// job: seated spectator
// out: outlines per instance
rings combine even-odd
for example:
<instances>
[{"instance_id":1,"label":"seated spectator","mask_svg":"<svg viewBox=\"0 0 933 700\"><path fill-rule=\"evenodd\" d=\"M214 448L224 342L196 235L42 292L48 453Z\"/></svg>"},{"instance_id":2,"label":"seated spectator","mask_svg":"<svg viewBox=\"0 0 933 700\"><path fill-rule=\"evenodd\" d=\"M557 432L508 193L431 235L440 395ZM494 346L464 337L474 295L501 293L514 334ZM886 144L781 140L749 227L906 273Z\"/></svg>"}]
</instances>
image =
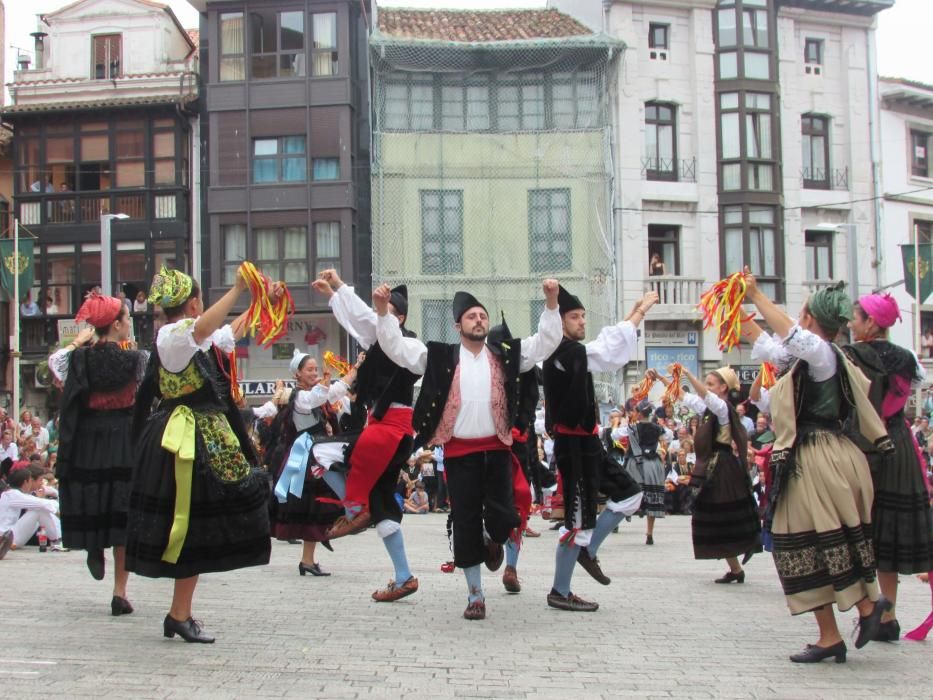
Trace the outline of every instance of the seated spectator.
<instances>
[{"instance_id":1,"label":"seated spectator","mask_svg":"<svg viewBox=\"0 0 933 700\"><path fill-rule=\"evenodd\" d=\"M414 489L415 484L419 482L421 470L415 455L411 455L402 469L400 474L399 485L397 490L403 499L408 499Z\"/></svg>"},{"instance_id":2,"label":"seated spectator","mask_svg":"<svg viewBox=\"0 0 933 700\"><path fill-rule=\"evenodd\" d=\"M34 441L36 450L39 454L44 456L47 452L50 441L49 433L47 429L42 423L41 419L37 415L33 415L31 422L31 436Z\"/></svg>"},{"instance_id":3,"label":"seated spectator","mask_svg":"<svg viewBox=\"0 0 933 700\"><path fill-rule=\"evenodd\" d=\"M429 500L423 483L417 482L409 498L405 500L404 507L406 513L421 514L429 512L430 507Z\"/></svg>"},{"instance_id":4,"label":"seated spectator","mask_svg":"<svg viewBox=\"0 0 933 700\"><path fill-rule=\"evenodd\" d=\"M20 414L19 425L19 438L31 435L31 424L32 414L28 409L24 409Z\"/></svg>"},{"instance_id":5,"label":"seated spectator","mask_svg":"<svg viewBox=\"0 0 933 700\"><path fill-rule=\"evenodd\" d=\"M21 438L19 445L20 459L23 460L29 461L33 455L37 453L35 446L35 442L30 436L25 438Z\"/></svg>"},{"instance_id":6,"label":"seated spectator","mask_svg":"<svg viewBox=\"0 0 933 700\"><path fill-rule=\"evenodd\" d=\"M16 462L19 458L19 450L17 445L13 440L13 432L9 429L4 429L2 435L0 438L0 462L9 458L12 462Z\"/></svg>"},{"instance_id":7,"label":"seated spectator","mask_svg":"<svg viewBox=\"0 0 933 700\"><path fill-rule=\"evenodd\" d=\"M772 444L776 438L775 434L771 428L769 416L760 412L755 421L755 430L749 434L750 443L757 451L768 445Z\"/></svg>"},{"instance_id":8,"label":"seated spectator","mask_svg":"<svg viewBox=\"0 0 933 700\"><path fill-rule=\"evenodd\" d=\"M437 491L437 477L435 471L434 455L432 450L424 449L419 453L418 462L420 469L420 481L424 485L429 501L429 510L432 512L436 510L437 505L436 501Z\"/></svg>"},{"instance_id":9,"label":"seated spectator","mask_svg":"<svg viewBox=\"0 0 933 700\"><path fill-rule=\"evenodd\" d=\"M24 546L42 526L50 542L52 551L65 551L61 544L61 525L57 516L58 502L44 497L44 492L38 479L30 468L23 468L12 471L8 478L9 489L0 494L0 541L0 559L11 549ZM39 495L33 495L31 491L36 491Z\"/></svg>"}]
</instances>

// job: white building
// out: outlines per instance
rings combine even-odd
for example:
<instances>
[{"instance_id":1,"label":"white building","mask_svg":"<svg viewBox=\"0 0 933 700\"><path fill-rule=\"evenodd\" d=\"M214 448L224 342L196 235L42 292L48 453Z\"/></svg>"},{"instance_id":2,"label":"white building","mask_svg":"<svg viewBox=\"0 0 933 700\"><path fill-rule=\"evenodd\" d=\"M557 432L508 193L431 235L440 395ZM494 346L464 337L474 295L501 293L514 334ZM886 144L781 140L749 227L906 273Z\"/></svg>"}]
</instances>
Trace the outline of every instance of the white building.
<instances>
[{"instance_id":1,"label":"white building","mask_svg":"<svg viewBox=\"0 0 933 700\"><path fill-rule=\"evenodd\" d=\"M894 0L552 0L548 3L627 44L615 91L615 223L620 257L622 308L628 308L648 287L657 289L663 299L645 326L647 365L661 368L674 359L702 369L727 361L751 373L755 369L746 347L723 358L712 333L700 334L696 304L705 287L749 264L776 299L794 316L810 291L832 279L846 278L862 294L879 285L882 277L877 261L879 208L872 199L880 190L877 90L874 50L875 15ZM657 253L664 265L650 275L649 260ZM859 255L848 255L853 242Z\"/></svg>"},{"instance_id":2,"label":"white building","mask_svg":"<svg viewBox=\"0 0 933 700\"><path fill-rule=\"evenodd\" d=\"M882 285L892 285L890 290L899 303L903 321L892 329L891 338L893 342L909 347L914 347L916 307L913 296L898 281L904 279L901 246L913 244L917 235L921 244L933 243L933 167L930 156L933 145L933 86L905 80L882 78L880 82L882 149L883 160L882 177L884 246L881 264ZM921 309L922 330L933 327L933 297Z\"/></svg>"}]
</instances>

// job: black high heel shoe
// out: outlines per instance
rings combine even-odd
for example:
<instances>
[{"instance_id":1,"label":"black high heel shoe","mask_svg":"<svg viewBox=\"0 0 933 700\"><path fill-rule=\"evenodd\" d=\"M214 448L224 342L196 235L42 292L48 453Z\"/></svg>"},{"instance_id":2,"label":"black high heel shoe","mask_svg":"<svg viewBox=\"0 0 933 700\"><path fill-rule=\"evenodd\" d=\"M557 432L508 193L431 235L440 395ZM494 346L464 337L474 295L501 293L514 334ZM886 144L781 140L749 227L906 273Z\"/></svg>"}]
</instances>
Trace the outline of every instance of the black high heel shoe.
<instances>
[{"instance_id":1,"label":"black high heel shoe","mask_svg":"<svg viewBox=\"0 0 933 700\"><path fill-rule=\"evenodd\" d=\"M113 596L111 603L111 610L112 616L119 616L133 613L134 609L128 600L119 596Z\"/></svg>"},{"instance_id":2,"label":"black high heel shoe","mask_svg":"<svg viewBox=\"0 0 933 700\"><path fill-rule=\"evenodd\" d=\"M166 615L163 625L163 632L165 637L172 638L177 634L187 643L213 643L216 638L206 634L200 622L189 617L186 621L180 621L176 620L169 615Z\"/></svg>"},{"instance_id":3,"label":"black high heel shoe","mask_svg":"<svg viewBox=\"0 0 933 700\"><path fill-rule=\"evenodd\" d=\"M323 570L317 562L309 566L304 565L303 562L299 562L298 568L300 576L305 576L307 572L314 576L318 577L325 576L329 576L332 574Z\"/></svg>"},{"instance_id":4,"label":"black high heel shoe","mask_svg":"<svg viewBox=\"0 0 933 700\"><path fill-rule=\"evenodd\" d=\"M802 652L789 656L790 660L795 663L817 663L828 658L834 658L836 664L845 663L847 650L845 643L841 641L829 647L822 647L815 645L808 645Z\"/></svg>"},{"instance_id":5,"label":"black high heel shoe","mask_svg":"<svg viewBox=\"0 0 933 700\"><path fill-rule=\"evenodd\" d=\"M722 577L714 580L715 583L720 584L728 584L734 582L741 584L745 582L745 574L744 570L736 574L730 570Z\"/></svg>"},{"instance_id":6,"label":"black high heel shoe","mask_svg":"<svg viewBox=\"0 0 933 700\"><path fill-rule=\"evenodd\" d=\"M882 596L874 603L874 607L871 613L866 616L860 616L858 623L858 634L855 643L856 649L861 649L876 637L881 626L881 618L884 612L890 610L892 606L890 602Z\"/></svg>"}]
</instances>

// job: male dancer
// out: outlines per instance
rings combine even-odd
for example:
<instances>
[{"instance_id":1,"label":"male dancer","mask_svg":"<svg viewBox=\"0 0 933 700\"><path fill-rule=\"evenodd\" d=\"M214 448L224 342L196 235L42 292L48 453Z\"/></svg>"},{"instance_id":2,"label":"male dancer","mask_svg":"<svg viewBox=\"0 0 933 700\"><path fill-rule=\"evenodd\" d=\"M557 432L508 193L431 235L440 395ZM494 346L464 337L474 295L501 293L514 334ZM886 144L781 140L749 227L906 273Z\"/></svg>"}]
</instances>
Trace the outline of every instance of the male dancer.
<instances>
[{"instance_id":1,"label":"male dancer","mask_svg":"<svg viewBox=\"0 0 933 700\"><path fill-rule=\"evenodd\" d=\"M657 292L646 293L623 322L602 329L596 339L584 345L586 321L585 309L581 301L561 287L559 291L559 306L564 337L557 349L544 363L544 387L547 431L554 436L554 452L563 487L565 517L557 548L554 584L546 599L549 606L570 611L596 611L599 604L581 599L571 592L570 585L574 566L577 561L600 583L607 585L610 581L601 570L595 555L601 543L626 515L631 515L639 506L642 494L638 493L620 501L609 500L604 511L596 519L596 503L604 457L603 448L597 432L598 412L591 371L615 371L627 363L637 348L636 328L646 313L658 300Z\"/></svg>"},{"instance_id":2,"label":"male dancer","mask_svg":"<svg viewBox=\"0 0 933 700\"><path fill-rule=\"evenodd\" d=\"M456 292L453 302L453 318L461 340L455 344L431 342L427 345L414 338L404 338L397 319L388 312L391 290L383 284L372 295L378 318L377 333L379 344L394 363L424 376L413 419L414 426L426 439L425 443L443 445L453 524L454 564L464 570L470 595L464 617L472 621L486 618L480 568L482 562L493 572L502 565L503 544L520 521L514 505L510 446L518 399L518 375L549 356L561 341L557 300L558 282L549 279L542 282L546 302L535 336L502 344L502 357L489 351L485 342L489 327L488 311L476 298L465 292Z\"/></svg>"},{"instance_id":3,"label":"male dancer","mask_svg":"<svg viewBox=\"0 0 933 700\"><path fill-rule=\"evenodd\" d=\"M349 470L345 485L337 484L335 490L347 505L348 517L340 518L327 535L331 538L342 537L367 527L373 520L394 565L395 577L385 588L374 592L371 597L378 602L391 602L415 593L420 584L410 571L401 530L402 511L394 496L400 471L413 447L412 410L414 384L418 376L389 359L376 340L376 313L344 283L334 268L320 272L320 279L313 281L312 287L329 298L329 304L337 320L367 352L356 373L356 402L369 411L369 421L350 451ZM386 307L397 320L401 336L411 338L415 335L403 327L408 311L407 288L400 286L390 291ZM330 482L343 476L330 469L326 476ZM344 395L349 387L343 386Z\"/></svg>"}]
</instances>

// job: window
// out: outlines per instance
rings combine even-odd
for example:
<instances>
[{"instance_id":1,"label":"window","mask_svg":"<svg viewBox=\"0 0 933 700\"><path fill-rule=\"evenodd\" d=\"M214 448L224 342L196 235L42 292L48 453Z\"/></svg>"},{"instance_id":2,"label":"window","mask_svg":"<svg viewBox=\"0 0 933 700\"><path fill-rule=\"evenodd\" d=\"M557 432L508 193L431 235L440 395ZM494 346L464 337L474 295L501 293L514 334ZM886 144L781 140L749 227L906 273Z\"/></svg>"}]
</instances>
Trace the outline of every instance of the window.
<instances>
[{"instance_id":1,"label":"window","mask_svg":"<svg viewBox=\"0 0 933 700\"><path fill-rule=\"evenodd\" d=\"M659 269L652 270L651 261L656 254L659 258L659 262L664 265L664 275L680 275L679 250L680 227L666 224L648 224L648 252L649 274L660 274Z\"/></svg>"},{"instance_id":2,"label":"window","mask_svg":"<svg viewBox=\"0 0 933 700\"><path fill-rule=\"evenodd\" d=\"M544 76L538 73L528 73L515 77L504 78L498 81L497 93L498 113L498 131L509 131L542 130L545 125L545 105Z\"/></svg>"},{"instance_id":3,"label":"window","mask_svg":"<svg viewBox=\"0 0 933 700\"><path fill-rule=\"evenodd\" d=\"M145 123L119 122L118 126L137 127L131 130L118 130L115 135L116 163L116 186L120 188L133 187L142 187L146 185L145 170Z\"/></svg>"},{"instance_id":4,"label":"window","mask_svg":"<svg viewBox=\"0 0 933 700\"><path fill-rule=\"evenodd\" d=\"M422 269L423 274L446 274L463 272L463 191L441 190L421 190Z\"/></svg>"},{"instance_id":5,"label":"window","mask_svg":"<svg viewBox=\"0 0 933 700\"><path fill-rule=\"evenodd\" d=\"M918 244L933 244L933 221L914 219L913 222L915 232L914 236L911 236L911 243L916 236Z\"/></svg>"},{"instance_id":6,"label":"window","mask_svg":"<svg viewBox=\"0 0 933 700\"><path fill-rule=\"evenodd\" d=\"M729 7L722 7L716 12L715 36L718 52L719 79L723 80L746 79L771 80L771 55L772 43L770 35L770 12L765 1L759 2L728 3Z\"/></svg>"},{"instance_id":7,"label":"window","mask_svg":"<svg viewBox=\"0 0 933 700\"><path fill-rule=\"evenodd\" d=\"M280 182L304 182L307 178L307 162L305 150L305 136L290 136L286 137L253 139L253 182L257 184Z\"/></svg>"},{"instance_id":8,"label":"window","mask_svg":"<svg viewBox=\"0 0 933 700\"><path fill-rule=\"evenodd\" d=\"M743 167L746 173L744 185L746 189L758 191L773 191L775 187L774 138L771 113L772 107L771 95L766 93L747 92L743 93L720 93L720 151L722 163L721 186L723 191L741 190L743 185L742 175ZM741 161L729 163L730 159Z\"/></svg>"},{"instance_id":9,"label":"window","mask_svg":"<svg viewBox=\"0 0 933 700\"><path fill-rule=\"evenodd\" d=\"M805 231L805 280L811 281L822 280L829 280L833 279L832 262L832 231Z\"/></svg>"},{"instance_id":10,"label":"window","mask_svg":"<svg viewBox=\"0 0 933 700\"><path fill-rule=\"evenodd\" d=\"M340 176L339 162L339 158L312 158L312 180L318 181L327 180L338 180Z\"/></svg>"},{"instance_id":11,"label":"window","mask_svg":"<svg viewBox=\"0 0 933 700\"><path fill-rule=\"evenodd\" d=\"M912 175L920 177L931 177L929 155L931 138L932 134L916 130L911 130L910 134L911 148L911 171Z\"/></svg>"},{"instance_id":12,"label":"window","mask_svg":"<svg viewBox=\"0 0 933 700\"><path fill-rule=\"evenodd\" d=\"M329 76L338 75L337 16L335 12L312 14L312 76Z\"/></svg>"},{"instance_id":13,"label":"window","mask_svg":"<svg viewBox=\"0 0 933 700\"><path fill-rule=\"evenodd\" d=\"M765 48L769 47L768 24L767 10L744 9L742 13L743 23L743 45L747 47Z\"/></svg>"},{"instance_id":14,"label":"window","mask_svg":"<svg viewBox=\"0 0 933 700\"><path fill-rule=\"evenodd\" d=\"M825 189L830 189L828 162L829 158L828 149L828 118L810 115L802 115L802 176L804 188Z\"/></svg>"},{"instance_id":15,"label":"window","mask_svg":"<svg viewBox=\"0 0 933 700\"><path fill-rule=\"evenodd\" d=\"M535 272L570 270L572 265L570 189L529 190L530 270Z\"/></svg>"},{"instance_id":16,"label":"window","mask_svg":"<svg viewBox=\"0 0 933 700\"><path fill-rule=\"evenodd\" d=\"M383 117L386 129L394 131L426 131L434 128L434 92L433 77L429 75L411 75L400 73L387 79L385 90L385 101Z\"/></svg>"},{"instance_id":17,"label":"window","mask_svg":"<svg viewBox=\"0 0 933 700\"><path fill-rule=\"evenodd\" d=\"M340 222L333 221L331 222L318 222L314 224L316 261L315 274L330 268L340 271Z\"/></svg>"},{"instance_id":18,"label":"window","mask_svg":"<svg viewBox=\"0 0 933 700\"><path fill-rule=\"evenodd\" d=\"M421 338L435 340L439 342L454 343L459 340L458 334L452 323L451 300L422 300Z\"/></svg>"},{"instance_id":19,"label":"window","mask_svg":"<svg viewBox=\"0 0 933 700\"><path fill-rule=\"evenodd\" d=\"M245 224L220 225L221 243L223 251L223 284L230 287L235 283L237 270L242 262L247 259L247 240Z\"/></svg>"},{"instance_id":20,"label":"window","mask_svg":"<svg viewBox=\"0 0 933 700\"><path fill-rule=\"evenodd\" d=\"M179 184L176 175L176 147L174 130L160 130L154 132L152 136L154 175L154 185L170 185ZM182 168L182 173L187 173L187 168Z\"/></svg>"},{"instance_id":21,"label":"window","mask_svg":"<svg viewBox=\"0 0 933 700\"><path fill-rule=\"evenodd\" d=\"M257 9L250 12L252 49L251 54L251 69L253 78L258 79L281 77L296 77L305 75L304 29L304 14L300 11L275 12L268 9Z\"/></svg>"},{"instance_id":22,"label":"window","mask_svg":"<svg viewBox=\"0 0 933 700\"><path fill-rule=\"evenodd\" d=\"M243 12L220 13L220 54L219 77L220 81L240 81L245 80L245 54L244 47L245 35L243 17Z\"/></svg>"},{"instance_id":23,"label":"window","mask_svg":"<svg viewBox=\"0 0 933 700\"><path fill-rule=\"evenodd\" d=\"M599 78L594 71L555 72L551 76L550 123L555 128L592 128L598 126L599 100Z\"/></svg>"},{"instance_id":24,"label":"window","mask_svg":"<svg viewBox=\"0 0 933 700\"><path fill-rule=\"evenodd\" d=\"M648 40L649 48L654 49L669 49L669 37L670 25L659 23L649 23L649 35Z\"/></svg>"},{"instance_id":25,"label":"window","mask_svg":"<svg viewBox=\"0 0 933 700\"><path fill-rule=\"evenodd\" d=\"M676 137L675 106L661 103L646 103L645 108L645 158L643 166L643 170L649 180L678 180L678 168L676 150Z\"/></svg>"},{"instance_id":26,"label":"window","mask_svg":"<svg viewBox=\"0 0 933 700\"><path fill-rule=\"evenodd\" d=\"M822 71L824 43L822 39L805 38L804 52L805 74L820 75Z\"/></svg>"},{"instance_id":27,"label":"window","mask_svg":"<svg viewBox=\"0 0 933 700\"><path fill-rule=\"evenodd\" d=\"M719 9L717 14L718 30L718 46L729 47L736 46L738 37L737 31L736 14L734 8Z\"/></svg>"},{"instance_id":28,"label":"window","mask_svg":"<svg viewBox=\"0 0 933 700\"><path fill-rule=\"evenodd\" d=\"M257 228L252 231L255 241L257 266L273 280L282 280L289 284L301 284L309 282L307 254L307 228L303 226L288 226L272 228Z\"/></svg>"},{"instance_id":29,"label":"window","mask_svg":"<svg viewBox=\"0 0 933 700\"><path fill-rule=\"evenodd\" d=\"M111 80L122 76L122 36L118 34L92 36L92 76L97 80Z\"/></svg>"},{"instance_id":30,"label":"window","mask_svg":"<svg viewBox=\"0 0 933 700\"><path fill-rule=\"evenodd\" d=\"M780 302L779 293L783 290L779 283L784 272L779 258L780 248L778 237L776 208L770 206L754 204L741 206L727 206L723 208L722 222L724 253L724 276L742 270L746 264L755 272L761 289L772 299Z\"/></svg>"}]
</instances>

